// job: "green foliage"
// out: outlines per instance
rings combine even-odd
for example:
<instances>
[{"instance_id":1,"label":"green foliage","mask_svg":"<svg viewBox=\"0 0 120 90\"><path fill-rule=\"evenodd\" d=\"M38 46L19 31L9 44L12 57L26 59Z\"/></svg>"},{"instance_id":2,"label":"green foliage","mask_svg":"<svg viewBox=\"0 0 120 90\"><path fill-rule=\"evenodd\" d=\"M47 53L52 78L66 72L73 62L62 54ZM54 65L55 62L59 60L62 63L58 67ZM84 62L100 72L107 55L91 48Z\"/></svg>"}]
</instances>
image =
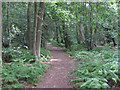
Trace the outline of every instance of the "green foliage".
<instances>
[{"instance_id":1,"label":"green foliage","mask_svg":"<svg viewBox=\"0 0 120 90\"><path fill-rule=\"evenodd\" d=\"M85 46L83 44L77 45L79 44L74 45L76 44L70 46L72 47L69 49L65 49L66 51L70 56L70 57L75 56L77 59L76 55L77 57L77 53L79 53L81 51L87 51L87 47L86 49Z\"/></svg>"},{"instance_id":2,"label":"green foliage","mask_svg":"<svg viewBox=\"0 0 120 90\"><path fill-rule=\"evenodd\" d=\"M118 76L118 55L117 51L111 51L113 50L106 51L106 50L102 48L98 53L97 49L96 47L95 51L92 50L91 52L87 51L76 51L76 54L75 52L74 56L76 59L76 69L72 72L71 73L72 76L76 76L76 79L75 79L70 82L75 82L75 83L74 87L83 88L110 88L110 86L108 84L108 80L112 80L115 83L120 82L120 78Z\"/></svg>"},{"instance_id":3,"label":"green foliage","mask_svg":"<svg viewBox=\"0 0 120 90\"><path fill-rule=\"evenodd\" d=\"M62 43L58 43L58 46L63 47L64 47L66 46Z\"/></svg>"},{"instance_id":4,"label":"green foliage","mask_svg":"<svg viewBox=\"0 0 120 90\"><path fill-rule=\"evenodd\" d=\"M58 46L58 44L56 40L52 40L51 43L53 45Z\"/></svg>"},{"instance_id":5,"label":"green foliage","mask_svg":"<svg viewBox=\"0 0 120 90\"><path fill-rule=\"evenodd\" d=\"M95 47L91 50L94 51L101 52L99 51L103 50L103 47Z\"/></svg>"},{"instance_id":6,"label":"green foliage","mask_svg":"<svg viewBox=\"0 0 120 90\"><path fill-rule=\"evenodd\" d=\"M37 63L35 63L36 59L35 60L35 56L33 56L31 51L30 50L20 49L15 50L13 49L7 48L3 48L2 52L3 56L3 66L4 66L2 70L3 76L2 81L3 79L3 83L2 83L4 88L19 88L23 87L25 83L28 84L37 85L37 83L41 81L41 80L40 76L45 74L47 68L49 68L49 66L45 64L41 63L38 60ZM43 48L41 48L41 61L47 61L47 59L49 59L51 54L50 51ZM34 62L31 64L29 63Z\"/></svg>"},{"instance_id":7,"label":"green foliage","mask_svg":"<svg viewBox=\"0 0 120 90\"><path fill-rule=\"evenodd\" d=\"M50 58L51 54L52 53L48 50L43 48L42 47L40 52L42 57L44 57L48 59Z\"/></svg>"},{"instance_id":8,"label":"green foliage","mask_svg":"<svg viewBox=\"0 0 120 90\"><path fill-rule=\"evenodd\" d=\"M80 88L87 88L85 87L90 88L110 88L110 87L106 82L108 81L104 78L81 78L77 79L71 81L73 82L76 82L85 81L85 83L81 82L82 83L77 83L73 86L76 87L78 86Z\"/></svg>"},{"instance_id":9,"label":"green foliage","mask_svg":"<svg viewBox=\"0 0 120 90\"><path fill-rule=\"evenodd\" d=\"M11 63L3 63L4 68L2 69L3 75L3 86L6 88L10 87L13 88L18 88L23 87L24 83L35 84L37 84L40 80L41 82L40 76L45 74L46 70L48 67L46 64L41 64L43 63L38 62L34 64L25 64L18 62L13 62ZM7 83L7 87L6 85Z\"/></svg>"},{"instance_id":10,"label":"green foliage","mask_svg":"<svg viewBox=\"0 0 120 90\"><path fill-rule=\"evenodd\" d=\"M8 48L3 48L2 52L3 60L11 62L15 61L16 62L27 62L36 61L35 56L33 56L31 51L30 50L22 49L15 49L17 50ZM51 52L49 50L42 48L41 49L41 57L42 61L47 61L47 59L49 59L51 55Z\"/></svg>"},{"instance_id":11,"label":"green foliage","mask_svg":"<svg viewBox=\"0 0 120 90\"><path fill-rule=\"evenodd\" d=\"M71 51L72 51L81 50L79 51L88 50L86 49L84 44L73 44L71 47Z\"/></svg>"},{"instance_id":12,"label":"green foliage","mask_svg":"<svg viewBox=\"0 0 120 90\"><path fill-rule=\"evenodd\" d=\"M26 62L35 61L35 56L33 56L31 51L30 50L20 49L15 49L17 50L8 48L3 48L2 52L3 60L11 62L15 61L16 62Z\"/></svg>"},{"instance_id":13,"label":"green foliage","mask_svg":"<svg viewBox=\"0 0 120 90\"><path fill-rule=\"evenodd\" d=\"M52 45L61 47L65 47L65 45L64 44L59 42L59 44L56 40L52 40L51 43Z\"/></svg>"}]
</instances>

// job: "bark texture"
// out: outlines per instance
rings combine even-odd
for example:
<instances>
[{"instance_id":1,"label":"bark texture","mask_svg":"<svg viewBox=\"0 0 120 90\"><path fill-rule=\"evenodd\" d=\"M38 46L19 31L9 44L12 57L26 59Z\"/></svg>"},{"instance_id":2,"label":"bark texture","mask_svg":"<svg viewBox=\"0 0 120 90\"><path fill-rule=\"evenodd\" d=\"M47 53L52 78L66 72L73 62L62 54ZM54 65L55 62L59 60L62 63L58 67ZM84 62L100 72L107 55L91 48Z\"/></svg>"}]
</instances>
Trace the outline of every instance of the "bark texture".
<instances>
[{"instance_id":1,"label":"bark texture","mask_svg":"<svg viewBox=\"0 0 120 90\"><path fill-rule=\"evenodd\" d=\"M28 46L30 50L32 49L32 45L30 44L32 44L31 39L31 2L28 3L27 16L27 21L28 25L27 30L28 28Z\"/></svg>"},{"instance_id":2,"label":"bark texture","mask_svg":"<svg viewBox=\"0 0 120 90\"><path fill-rule=\"evenodd\" d=\"M40 55L41 43L41 36L43 23L44 9L44 2L40 2L40 9L38 15L38 24L37 37L36 48L37 52L36 50L37 58L40 59Z\"/></svg>"},{"instance_id":3,"label":"bark texture","mask_svg":"<svg viewBox=\"0 0 120 90\"><path fill-rule=\"evenodd\" d=\"M33 55L36 55L36 37L37 25L37 2L35 2L34 5L34 27L33 40Z\"/></svg>"}]
</instances>

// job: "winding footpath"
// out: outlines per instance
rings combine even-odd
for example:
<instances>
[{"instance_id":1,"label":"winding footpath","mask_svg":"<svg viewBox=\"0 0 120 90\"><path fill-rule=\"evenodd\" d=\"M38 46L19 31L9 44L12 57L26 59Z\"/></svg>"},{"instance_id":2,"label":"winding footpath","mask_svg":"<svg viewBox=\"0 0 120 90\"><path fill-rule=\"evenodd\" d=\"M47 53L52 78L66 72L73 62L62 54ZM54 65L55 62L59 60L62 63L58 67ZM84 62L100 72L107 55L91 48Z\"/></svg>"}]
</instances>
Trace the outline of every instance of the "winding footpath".
<instances>
[{"instance_id":1,"label":"winding footpath","mask_svg":"<svg viewBox=\"0 0 120 90\"><path fill-rule=\"evenodd\" d=\"M32 88L73 88L73 86L70 82L71 79L72 81L72 79L69 75L70 72L74 70L74 64L75 64L73 59L69 58L69 55L65 53L63 49L58 47L56 47L52 45L49 43L47 44L49 45L47 45L52 54L51 57L52 55L50 62L47 63L52 66L52 68L46 71L48 72L43 76L40 77L44 80L42 82L38 83L38 86L34 87L32 85Z\"/></svg>"}]
</instances>

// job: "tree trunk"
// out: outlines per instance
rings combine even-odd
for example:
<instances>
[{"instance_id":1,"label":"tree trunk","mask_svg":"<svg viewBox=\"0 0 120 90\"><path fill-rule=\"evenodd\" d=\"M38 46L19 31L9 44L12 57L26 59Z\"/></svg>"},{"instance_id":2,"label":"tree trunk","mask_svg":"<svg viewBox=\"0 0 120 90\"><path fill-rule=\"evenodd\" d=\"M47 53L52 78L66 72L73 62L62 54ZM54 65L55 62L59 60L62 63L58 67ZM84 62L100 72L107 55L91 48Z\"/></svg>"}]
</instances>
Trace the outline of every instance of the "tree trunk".
<instances>
[{"instance_id":1,"label":"tree trunk","mask_svg":"<svg viewBox=\"0 0 120 90\"><path fill-rule=\"evenodd\" d=\"M9 40L6 41L9 43L9 47L12 48L11 44L11 40L10 31L10 23L9 18L9 14L10 2L8 2L7 11L7 28L8 32Z\"/></svg>"},{"instance_id":2,"label":"tree trunk","mask_svg":"<svg viewBox=\"0 0 120 90\"><path fill-rule=\"evenodd\" d=\"M65 30L66 26L65 28L65 21L63 21L63 33L64 39L65 43L64 41L65 45L65 48L70 48L71 44L70 46L70 39L69 41L67 30Z\"/></svg>"},{"instance_id":3,"label":"tree trunk","mask_svg":"<svg viewBox=\"0 0 120 90\"><path fill-rule=\"evenodd\" d=\"M32 51L33 55L36 55L36 37L37 25L37 2L35 2L34 5L34 26L33 39L33 53Z\"/></svg>"},{"instance_id":4,"label":"tree trunk","mask_svg":"<svg viewBox=\"0 0 120 90\"><path fill-rule=\"evenodd\" d=\"M46 28L44 28L43 31L43 35L44 39L43 37L43 43L44 43L43 47L46 48L46 43L47 45L46 38Z\"/></svg>"},{"instance_id":5,"label":"tree trunk","mask_svg":"<svg viewBox=\"0 0 120 90\"><path fill-rule=\"evenodd\" d=\"M63 43L63 40L62 33L60 25L59 26L59 31L60 33L61 43Z\"/></svg>"},{"instance_id":6,"label":"tree trunk","mask_svg":"<svg viewBox=\"0 0 120 90\"><path fill-rule=\"evenodd\" d=\"M84 28L85 32L85 41L88 51L90 50L89 43L89 42L88 38L89 40L88 35L88 28L86 24Z\"/></svg>"},{"instance_id":7,"label":"tree trunk","mask_svg":"<svg viewBox=\"0 0 120 90\"><path fill-rule=\"evenodd\" d=\"M98 29L98 26L97 22L98 18L96 16L96 21L94 34L96 34ZM96 42L96 38L93 38L93 43L95 47L97 43ZM98 12L98 2L96 2L96 15Z\"/></svg>"},{"instance_id":8,"label":"tree trunk","mask_svg":"<svg viewBox=\"0 0 120 90\"><path fill-rule=\"evenodd\" d=\"M56 23L56 35L57 43L59 43L59 39L58 32L58 27Z\"/></svg>"},{"instance_id":9,"label":"tree trunk","mask_svg":"<svg viewBox=\"0 0 120 90\"><path fill-rule=\"evenodd\" d=\"M76 34L77 38L76 36L77 40L77 43L80 44L79 39L79 34L78 29L76 24Z\"/></svg>"},{"instance_id":10,"label":"tree trunk","mask_svg":"<svg viewBox=\"0 0 120 90\"><path fill-rule=\"evenodd\" d=\"M78 41L79 39L79 44L80 44L83 38L81 37L83 37L82 34L81 28L81 24L77 24L79 25L79 36Z\"/></svg>"},{"instance_id":11,"label":"tree trunk","mask_svg":"<svg viewBox=\"0 0 120 90\"><path fill-rule=\"evenodd\" d=\"M2 2L0 0L0 67L2 67ZM2 82L1 80L0 82ZM0 75L0 77L1 77L1 76Z\"/></svg>"},{"instance_id":12,"label":"tree trunk","mask_svg":"<svg viewBox=\"0 0 120 90\"><path fill-rule=\"evenodd\" d=\"M85 33L84 32L85 39L85 43L88 50L89 50L89 45L88 38L89 40L88 35L88 27L85 23L84 25L84 29ZM83 12L82 10L83 16L87 17L86 16L85 12L84 14L84 9L86 5L86 3L84 2L82 2Z\"/></svg>"},{"instance_id":13,"label":"tree trunk","mask_svg":"<svg viewBox=\"0 0 120 90\"><path fill-rule=\"evenodd\" d=\"M90 2L89 4L90 8L88 9L90 10L89 17L90 15L89 20L90 26L89 30L87 25L85 25L85 29L84 27L85 31L85 40L88 51L92 50L93 48L93 47L92 43L93 45L92 40L92 31L93 33L92 27L92 23L91 25L92 19L92 7ZM85 16L86 16L86 14L82 14ZM84 7L84 4L83 5ZM85 5L86 5L86 4L85 3Z\"/></svg>"},{"instance_id":14,"label":"tree trunk","mask_svg":"<svg viewBox=\"0 0 120 90\"><path fill-rule=\"evenodd\" d=\"M97 23L97 16L96 18L96 22L95 33L97 33L98 26ZM98 13L98 2L96 2L96 13Z\"/></svg>"},{"instance_id":15,"label":"tree trunk","mask_svg":"<svg viewBox=\"0 0 120 90\"><path fill-rule=\"evenodd\" d=\"M31 2L28 3L27 16L27 21L28 27L27 25L28 33L28 46L31 51L32 47L31 43L32 45L31 40Z\"/></svg>"},{"instance_id":16,"label":"tree trunk","mask_svg":"<svg viewBox=\"0 0 120 90\"><path fill-rule=\"evenodd\" d=\"M44 9L44 2L40 2L40 9L38 15L38 24L37 37L36 48L37 52L36 50L37 54L36 52L37 55L37 58L40 59L40 55L41 43L41 36L43 23Z\"/></svg>"},{"instance_id":17,"label":"tree trunk","mask_svg":"<svg viewBox=\"0 0 120 90\"><path fill-rule=\"evenodd\" d=\"M46 32L47 28L46 30L47 26L45 23L43 26L43 46L45 49L47 44L46 37ZM43 21L45 20L45 14L44 12Z\"/></svg>"},{"instance_id":18,"label":"tree trunk","mask_svg":"<svg viewBox=\"0 0 120 90\"><path fill-rule=\"evenodd\" d=\"M63 21L63 34L64 38L65 48L69 47L67 45L66 37L68 36L66 36L65 25L65 21Z\"/></svg>"},{"instance_id":19,"label":"tree trunk","mask_svg":"<svg viewBox=\"0 0 120 90\"><path fill-rule=\"evenodd\" d=\"M93 42L92 36L93 32L92 23L92 16L93 18L92 11L93 11L92 8L93 10L91 3L92 2L89 2L90 8L90 50L94 49L93 48L93 44L92 40Z\"/></svg>"}]
</instances>

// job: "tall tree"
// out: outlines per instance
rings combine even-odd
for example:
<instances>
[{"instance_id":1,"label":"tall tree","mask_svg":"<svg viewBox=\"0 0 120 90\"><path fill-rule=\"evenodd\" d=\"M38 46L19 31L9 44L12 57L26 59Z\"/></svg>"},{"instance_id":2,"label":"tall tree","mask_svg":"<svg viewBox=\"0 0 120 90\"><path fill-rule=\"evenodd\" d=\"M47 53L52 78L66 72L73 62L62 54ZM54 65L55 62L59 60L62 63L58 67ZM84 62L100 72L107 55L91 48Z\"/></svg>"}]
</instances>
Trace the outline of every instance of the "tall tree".
<instances>
[{"instance_id":1,"label":"tall tree","mask_svg":"<svg viewBox=\"0 0 120 90\"><path fill-rule=\"evenodd\" d=\"M0 67L2 64L2 2L0 0Z\"/></svg>"},{"instance_id":2,"label":"tall tree","mask_svg":"<svg viewBox=\"0 0 120 90\"><path fill-rule=\"evenodd\" d=\"M92 22L93 18L92 12L93 10L92 4L93 3L89 2L90 10L89 8L90 12L89 14L90 16L90 24L89 22L90 26L90 31L89 40L90 38L89 43L89 50L92 50L93 48L93 41L92 43L93 39L92 37L93 31L92 23L94 22Z\"/></svg>"},{"instance_id":3,"label":"tall tree","mask_svg":"<svg viewBox=\"0 0 120 90\"><path fill-rule=\"evenodd\" d=\"M0 69L3 67L2 64L2 2L0 0ZM0 87L2 87L2 84L3 82L1 78L2 78L2 70L0 70L0 83Z\"/></svg>"},{"instance_id":4,"label":"tall tree","mask_svg":"<svg viewBox=\"0 0 120 90\"><path fill-rule=\"evenodd\" d=\"M47 41L46 40L46 34L47 28L47 24L44 22L43 27L43 48L46 48ZM44 12L43 21L45 20L45 18L46 14Z\"/></svg>"},{"instance_id":5,"label":"tall tree","mask_svg":"<svg viewBox=\"0 0 120 90\"><path fill-rule=\"evenodd\" d=\"M9 8L10 10L10 2L8 2L7 7L7 27L9 39L8 42L9 42L9 46L11 49L11 36L10 33L11 35L10 30L10 19L9 21L10 17L9 15L10 11Z\"/></svg>"},{"instance_id":6,"label":"tall tree","mask_svg":"<svg viewBox=\"0 0 120 90\"><path fill-rule=\"evenodd\" d=\"M77 43L80 44L79 40L79 36L78 25L76 23L76 33Z\"/></svg>"},{"instance_id":7,"label":"tall tree","mask_svg":"<svg viewBox=\"0 0 120 90\"><path fill-rule=\"evenodd\" d=\"M38 24L37 37L36 48L37 52L36 50L37 58L40 59L40 55L41 43L41 36L43 23L44 9L44 2L40 2L40 9L38 15Z\"/></svg>"},{"instance_id":8,"label":"tall tree","mask_svg":"<svg viewBox=\"0 0 120 90\"><path fill-rule=\"evenodd\" d=\"M37 25L37 2L35 2L34 5L34 27L33 40L33 55L36 55L36 37Z\"/></svg>"},{"instance_id":9,"label":"tall tree","mask_svg":"<svg viewBox=\"0 0 120 90\"><path fill-rule=\"evenodd\" d=\"M28 28L27 26L28 32L28 46L31 51L32 48L32 46L31 43L32 45L31 40L31 2L28 3L27 16L27 20Z\"/></svg>"},{"instance_id":10,"label":"tall tree","mask_svg":"<svg viewBox=\"0 0 120 90\"><path fill-rule=\"evenodd\" d=\"M82 23L81 20L82 22L82 20L80 16L82 9L80 12L81 7L77 7L76 9L77 9L75 12L76 16L75 14L76 18L79 18L76 24L76 27L77 39L78 44L81 44L82 39L83 41L82 29L82 25L81 27ZM81 3L76 3L78 5L76 6L81 5L83 4ZM79 12L78 13L78 11L79 11Z\"/></svg>"},{"instance_id":11,"label":"tall tree","mask_svg":"<svg viewBox=\"0 0 120 90\"><path fill-rule=\"evenodd\" d=\"M118 13L118 55L119 53L118 57L120 62L120 1L119 3L118 1L118 11L117 9ZM120 65L120 64L119 62L119 67ZM119 69L120 71L120 68ZM119 77L120 79L120 76Z\"/></svg>"},{"instance_id":12,"label":"tall tree","mask_svg":"<svg viewBox=\"0 0 120 90\"><path fill-rule=\"evenodd\" d=\"M80 45L82 43L80 42L84 39L83 38L81 27L81 21L79 25L78 23L79 29L79 36L78 39Z\"/></svg>"},{"instance_id":13,"label":"tall tree","mask_svg":"<svg viewBox=\"0 0 120 90\"><path fill-rule=\"evenodd\" d=\"M88 31L88 27L85 23L84 25L84 29L85 33L84 32L85 39L85 43L87 47L88 51L89 49L89 40L87 39L89 39L88 35L89 35ZM82 13L84 18L86 19L87 17L87 13L85 13L86 11L85 10L86 6L86 2L83 2L82 5L83 9Z\"/></svg>"},{"instance_id":14,"label":"tall tree","mask_svg":"<svg viewBox=\"0 0 120 90\"><path fill-rule=\"evenodd\" d=\"M59 42L59 38L58 33L59 35L58 29L58 25L56 23L56 37L58 44Z\"/></svg>"},{"instance_id":15,"label":"tall tree","mask_svg":"<svg viewBox=\"0 0 120 90\"><path fill-rule=\"evenodd\" d=\"M43 32L43 47L46 48L47 41L46 40L46 27L48 26L44 25Z\"/></svg>"},{"instance_id":16,"label":"tall tree","mask_svg":"<svg viewBox=\"0 0 120 90\"><path fill-rule=\"evenodd\" d=\"M59 42L63 43L63 39L61 27L59 24L58 29L59 27L59 32L61 41Z\"/></svg>"},{"instance_id":17,"label":"tall tree","mask_svg":"<svg viewBox=\"0 0 120 90\"><path fill-rule=\"evenodd\" d=\"M87 19L89 19L88 23L84 26L85 34L85 41L88 51L92 50L93 47L92 42L92 32L93 34L92 27L92 7L91 3L83 3L83 5L84 9L85 9L85 6L86 8L86 12L85 10L83 12L83 16L85 16L87 21ZM85 5L88 4L89 6L89 7ZM84 13L87 12L86 14ZM88 16L89 16L89 17L88 18ZM87 26L87 24L88 24L88 25Z\"/></svg>"},{"instance_id":18,"label":"tall tree","mask_svg":"<svg viewBox=\"0 0 120 90\"><path fill-rule=\"evenodd\" d=\"M66 28L67 28L67 24L66 26L65 21L63 21L63 34L64 40L65 48L70 48L70 41L68 36L68 32Z\"/></svg>"}]
</instances>

